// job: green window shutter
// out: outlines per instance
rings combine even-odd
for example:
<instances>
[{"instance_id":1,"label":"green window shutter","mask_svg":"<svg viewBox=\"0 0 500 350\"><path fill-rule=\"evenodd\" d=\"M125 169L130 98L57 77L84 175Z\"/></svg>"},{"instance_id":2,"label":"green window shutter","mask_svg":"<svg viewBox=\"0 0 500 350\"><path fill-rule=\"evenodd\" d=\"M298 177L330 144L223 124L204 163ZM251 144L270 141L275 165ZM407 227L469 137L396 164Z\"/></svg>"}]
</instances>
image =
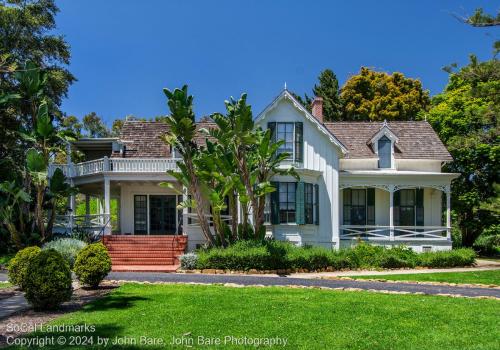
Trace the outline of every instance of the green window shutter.
<instances>
[{"instance_id":1,"label":"green window shutter","mask_svg":"<svg viewBox=\"0 0 500 350\"><path fill-rule=\"evenodd\" d=\"M424 226L424 190L423 188L420 188L416 189L416 226Z\"/></svg>"},{"instance_id":2,"label":"green window shutter","mask_svg":"<svg viewBox=\"0 0 500 350\"><path fill-rule=\"evenodd\" d=\"M295 122L295 161L298 162L303 162L303 123L301 122Z\"/></svg>"},{"instance_id":3,"label":"green window shutter","mask_svg":"<svg viewBox=\"0 0 500 350\"><path fill-rule=\"evenodd\" d=\"M275 143L276 141L276 135L277 137L276 130L276 122L268 122L268 129L272 130L271 131L271 142Z\"/></svg>"},{"instance_id":4,"label":"green window shutter","mask_svg":"<svg viewBox=\"0 0 500 350\"><path fill-rule=\"evenodd\" d=\"M279 224L280 222L279 207L280 207L279 200L279 182L271 182L271 184L276 190L272 192L271 192L270 196L271 200L271 224Z\"/></svg>"},{"instance_id":5,"label":"green window shutter","mask_svg":"<svg viewBox=\"0 0 500 350\"><path fill-rule=\"evenodd\" d=\"M347 188L343 189L343 224L346 225L350 225L351 223L351 189Z\"/></svg>"},{"instance_id":6,"label":"green window shutter","mask_svg":"<svg viewBox=\"0 0 500 350\"><path fill-rule=\"evenodd\" d=\"M393 200L394 204L393 212L394 218L394 226L399 226L400 222L399 217L400 219L400 193L399 191L395 191L393 195L394 196Z\"/></svg>"},{"instance_id":7,"label":"green window shutter","mask_svg":"<svg viewBox=\"0 0 500 350\"><path fill-rule=\"evenodd\" d=\"M375 225L375 188L368 188L367 191L367 215L366 217L367 225Z\"/></svg>"},{"instance_id":8,"label":"green window shutter","mask_svg":"<svg viewBox=\"0 0 500 350\"><path fill-rule=\"evenodd\" d=\"M315 225L319 225L319 185L317 184L314 185L315 197L315 218L314 223Z\"/></svg>"},{"instance_id":9,"label":"green window shutter","mask_svg":"<svg viewBox=\"0 0 500 350\"><path fill-rule=\"evenodd\" d=\"M296 223L301 225L305 224L305 215L304 204L305 200L304 189L304 182L299 182L297 183L296 192Z\"/></svg>"}]
</instances>

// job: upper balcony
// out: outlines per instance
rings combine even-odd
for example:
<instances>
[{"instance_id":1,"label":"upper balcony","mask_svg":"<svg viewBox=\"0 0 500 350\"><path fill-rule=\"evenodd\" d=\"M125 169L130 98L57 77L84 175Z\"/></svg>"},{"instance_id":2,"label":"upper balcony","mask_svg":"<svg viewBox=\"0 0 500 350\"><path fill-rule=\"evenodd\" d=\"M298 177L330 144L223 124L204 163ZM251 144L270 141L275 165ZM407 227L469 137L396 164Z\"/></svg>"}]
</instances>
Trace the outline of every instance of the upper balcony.
<instances>
[{"instance_id":1,"label":"upper balcony","mask_svg":"<svg viewBox=\"0 0 500 350\"><path fill-rule=\"evenodd\" d=\"M49 178L57 168L61 169L66 177L70 178L74 178L105 173L165 173L169 170L180 171L176 163L181 160L178 158L112 158L104 157L99 159L73 164L49 164Z\"/></svg>"}]
</instances>

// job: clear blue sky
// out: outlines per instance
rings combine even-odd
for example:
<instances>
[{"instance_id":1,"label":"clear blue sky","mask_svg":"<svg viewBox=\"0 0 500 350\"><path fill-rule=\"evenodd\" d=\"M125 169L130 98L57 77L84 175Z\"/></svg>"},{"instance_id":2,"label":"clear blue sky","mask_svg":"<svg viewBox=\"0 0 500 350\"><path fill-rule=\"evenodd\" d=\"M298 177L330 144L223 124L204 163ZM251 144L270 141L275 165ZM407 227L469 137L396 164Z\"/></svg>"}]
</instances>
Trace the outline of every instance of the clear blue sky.
<instances>
[{"instance_id":1,"label":"clear blue sky","mask_svg":"<svg viewBox=\"0 0 500 350\"><path fill-rule=\"evenodd\" d=\"M147 118L168 113L162 87L175 88L187 83L195 99L195 111L199 117L224 109L223 100L247 91L255 116L280 92L285 81L289 89L301 94L309 93L321 69L330 68L337 74L341 85L363 65L390 72L399 71L410 77L421 79L425 88L433 94L440 92L446 84L447 76L440 68L454 62L465 64L471 52L483 59L491 58L493 40L500 37L499 29L474 29L456 20L450 13L471 14L476 7L483 7L491 12L500 8L500 2L476 0L444 1L421 0L417 1L287 1L283 0L253 1L183 1L82 0L57 2L61 11L57 18L58 32L64 35L71 46L72 58L70 69L79 80L71 87L63 106L64 112L81 117L94 110L109 123L130 114Z\"/></svg>"}]
</instances>

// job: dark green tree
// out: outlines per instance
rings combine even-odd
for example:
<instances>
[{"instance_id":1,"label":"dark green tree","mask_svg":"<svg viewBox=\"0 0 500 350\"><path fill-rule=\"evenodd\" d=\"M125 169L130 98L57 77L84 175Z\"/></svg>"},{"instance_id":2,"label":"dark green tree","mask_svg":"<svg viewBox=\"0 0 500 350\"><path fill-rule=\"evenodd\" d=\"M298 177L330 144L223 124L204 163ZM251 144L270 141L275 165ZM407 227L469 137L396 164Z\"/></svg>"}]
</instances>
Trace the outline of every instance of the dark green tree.
<instances>
[{"instance_id":1,"label":"dark green tree","mask_svg":"<svg viewBox=\"0 0 500 350\"><path fill-rule=\"evenodd\" d=\"M462 244L466 246L472 246L477 237L485 230L499 223L499 207L494 205L497 201L500 178L500 62L496 59L480 62L472 56L470 64L460 69L449 68L450 77L448 85L443 92L432 99L432 107L429 112L421 115L426 117L450 151L454 160L445 167L447 171L461 173L460 177L452 183L452 205L462 236Z\"/></svg>"},{"instance_id":2,"label":"dark green tree","mask_svg":"<svg viewBox=\"0 0 500 350\"><path fill-rule=\"evenodd\" d=\"M57 123L60 115L58 108L62 100L66 95L69 87L76 79L66 68L70 61L70 53L69 46L61 35L53 34L56 27L55 19L58 9L54 0L5 0L0 2L0 92L5 96L19 94L16 77L13 73L17 70L23 70L26 62L33 62L35 67L40 67L46 74L47 81L44 85L44 95L52 101L51 108ZM10 103L6 108L0 109L0 180L18 177L25 160L25 151L28 146L25 142L19 140L17 132L20 128L27 129L33 129L29 116L33 101L18 100L14 103Z\"/></svg>"},{"instance_id":3,"label":"dark green tree","mask_svg":"<svg viewBox=\"0 0 500 350\"><path fill-rule=\"evenodd\" d=\"M83 128L86 132L86 136L94 138L111 137L111 132L105 124L101 117L94 112L91 112L83 117Z\"/></svg>"},{"instance_id":4,"label":"dark green tree","mask_svg":"<svg viewBox=\"0 0 500 350\"><path fill-rule=\"evenodd\" d=\"M324 69L318 77L318 84L315 84L313 90L312 89L313 96L311 97L306 94L302 97L292 93L294 97L310 111L312 102L315 96L323 98L323 115L325 121L336 121L341 120L342 112L342 103L339 94L339 82L334 72L329 69Z\"/></svg>"}]
</instances>

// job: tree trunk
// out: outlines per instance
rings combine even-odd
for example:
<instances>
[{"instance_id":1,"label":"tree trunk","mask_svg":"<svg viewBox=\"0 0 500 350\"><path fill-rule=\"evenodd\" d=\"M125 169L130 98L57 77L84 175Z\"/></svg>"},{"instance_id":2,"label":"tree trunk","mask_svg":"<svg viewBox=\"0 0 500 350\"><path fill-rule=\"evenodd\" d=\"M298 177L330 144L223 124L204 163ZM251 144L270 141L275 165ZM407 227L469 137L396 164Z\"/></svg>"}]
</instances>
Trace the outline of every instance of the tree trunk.
<instances>
[{"instance_id":1,"label":"tree trunk","mask_svg":"<svg viewBox=\"0 0 500 350\"><path fill-rule=\"evenodd\" d=\"M237 203L237 199L236 195L233 193L229 195L229 210L231 217L231 226L232 236L233 240L236 240L238 235L237 228L238 230L238 220Z\"/></svg>"},{"instance_id":2,"label":"tree trunk","mask_svg":"<svg viewBox=\"0 0 500 350\"><path fill-rule=\"evenodd\" d=\"M210 245L214 245L214 240L210 230L209 224L204 212L206 205L205 201L202 196L200 189L199 181L194 171L194 168L191 159L186 159L186 166L188 170L191 181L191 187L190 191L194 197L197 204L196 207L196 211L201 229L204 236L209 241Z\"/></svg>"},{"instance_id":3,"label":"tree trunk","mask_svg":"<svg viewBox=\"0 0 500 350\"><path fill-rule=\"evenodd\" d=\"M45 233L45 225L43 215L43 205L44 189L43 187L42 189L40 185L36 185L36 196L35 215L37 224L41 238L41 242L45 241L46 236Z\"/></svg>"}]
</instances>

